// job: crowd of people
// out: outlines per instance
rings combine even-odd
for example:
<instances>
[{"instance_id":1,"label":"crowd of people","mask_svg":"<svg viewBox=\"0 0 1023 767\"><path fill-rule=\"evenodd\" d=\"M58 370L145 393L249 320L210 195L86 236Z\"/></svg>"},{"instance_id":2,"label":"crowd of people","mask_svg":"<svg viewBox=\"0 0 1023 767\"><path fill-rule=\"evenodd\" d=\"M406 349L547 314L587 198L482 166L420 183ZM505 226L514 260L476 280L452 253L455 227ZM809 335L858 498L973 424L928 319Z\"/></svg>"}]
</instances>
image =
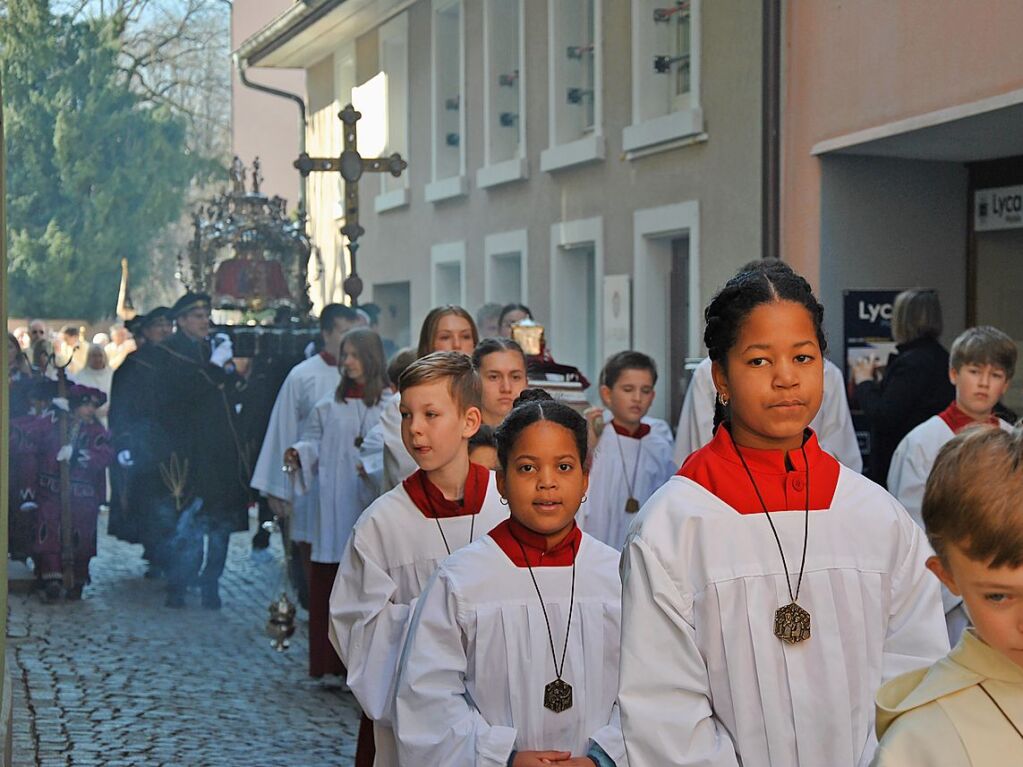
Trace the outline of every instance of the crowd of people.
<instances>
[{"instance_id":1,"label":"crowd of people","mask_svg":"<svg viewBox=\"0 0 1023 767\"><path fill-rule=\"evenodd\" d=\"M259 500L281 521L293 548L294 578L308 610L309 675L342 677L363 710L357 765L587 765L954 765L1023 763L1023 521L1016 499L1023 476L1023 431L1001 403L1015 372L1016 346L995 327L969 328L944 351L940 306L931 291L906 291L895 302L893 324L898 351L884 367L857 365L849 383L828 359L822 308L805 280L780 261L765 259L747 264L719 290L705 311L707 358L694 371L676 429L650 415L660 372L651 356L634 349L607 358L597 382L598 404L581 412L531 384L538 360L513 341L517 324L533 317L526 306L436 307L425 317L415 349L387 349L368 316L348 306L328 305L320 314L319 342L287 373L260 428L246 429L252 372L235 360L230 337L211 331L209 298L192 293L139 319L131 329L139 346L113 374L109 434L96 418L103 392L77 383L63 409L44 372L25 370L33 395L16 455L33 455L17 475L39 477L35 496L20 482L17 508L53 535L54 503L41 489L59 487L62 460L93 488L84 563L95 548L95 511L102 467L112 464L111 531L144 543L152 571L167 579L166 605L181 609L189 586L199 586L202 607L216 609L229 534L248 528L247 505ZM848 406L849 392L871 419L872 448L866 477ZM41 580L53 578L52 540L30 546Z\"/></svg>"}]
</instances>

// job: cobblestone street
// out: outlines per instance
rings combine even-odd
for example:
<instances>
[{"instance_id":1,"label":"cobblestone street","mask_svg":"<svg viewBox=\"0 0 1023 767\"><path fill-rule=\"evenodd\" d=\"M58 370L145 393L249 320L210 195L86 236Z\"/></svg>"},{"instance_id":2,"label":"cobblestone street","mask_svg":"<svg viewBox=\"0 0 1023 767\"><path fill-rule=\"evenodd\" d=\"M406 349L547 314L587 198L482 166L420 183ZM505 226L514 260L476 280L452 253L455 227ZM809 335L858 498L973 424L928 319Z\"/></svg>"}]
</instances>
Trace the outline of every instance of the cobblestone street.
<instances>
[{"instance_id":1,"label":"cobblestone street","mask_svg":"<svg viewBox=\"0 0 1023 767\"><path fill-rule=\"evenodd\" d=\"M221 587L222 611L201 610L198 595L190 592L186 610L164 609L163 582L144 579L140 548L105 536L106 516L101 517L99 556L92 562L92 580L79 603L44 605L36 595L11 594L7 657L14 690L14 761L16 767L35 765L101 765L105 767L173 765L259 766L268 765L352 765L359 712L353 697L333 683L307 677L306 612L299 609L298 629L288 652L276 653L263 633L269 602L280 581L280 546L275 536L274 558L260 563L250 559L250 534L234 534Z\"/></svg>"}]
</instances>

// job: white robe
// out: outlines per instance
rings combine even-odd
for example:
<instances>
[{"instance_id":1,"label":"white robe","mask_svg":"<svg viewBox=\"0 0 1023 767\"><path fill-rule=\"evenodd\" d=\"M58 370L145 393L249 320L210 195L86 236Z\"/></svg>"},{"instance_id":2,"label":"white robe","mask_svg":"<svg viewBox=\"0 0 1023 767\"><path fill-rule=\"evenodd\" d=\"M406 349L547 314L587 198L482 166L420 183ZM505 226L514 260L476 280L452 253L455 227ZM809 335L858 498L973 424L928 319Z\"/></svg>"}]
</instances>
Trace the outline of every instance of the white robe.
<instances>
[{"instance_id":1,"label":"white robe","mask_svg":"<svg viewBox=\"0 0 1023 767\"><path fill-rule=\"evenodd\" d=\"M400 484L374 501L358 519L342 556L330 600L330 638L347 670L346 681L366 715L374 721L377 767L389 767L398 763L392 730L394 686L397 664L413 605L440 562L449 556L438 528L439 524L452 551L469 544L471 531L474 540L484 536L509 515L502 503L491 471L484 503L478 515L435 519L424 516Z\"/></svg>"},{"instance_id":2,"label":"white robe","mask_svg":"<svg viewBox=\"0 0 1023 767\"><path fill-rule=\"evenodd\" d=\"M291 501L293 505L290 532L292 540L307 542L311 541L310 523L312 514L316 508L316 485L305 488L305 494L295 496L291 477L282 470L284 452L299 439L306 420L317 403L327 395L335 392L340 382L340 374L336 366L330 365L318 354L296 365L288 374L277 396L250 485L263 494Z\"/></svg>"},{"instance_id":3,"label":"white robe","mask_svg":"<svg viewBox=\"0 0 1023 767\"><path fill-rule=\"evenodd\" d=\"M824 393L821 407L809 426L818 436L821 447L841 463L857 472L862 472L862 460L847 400L845 384L841 370L828 360L824 359ZM675 462L679 467L689 455L710 442L713 436L713 421L716 392L711 373L712 361L706 357L695 369L685 395L675 439Z\"/></svg>"},{"instance_id":4,"label":"white robe","mask_svg":"<svg viewBox=\"0 0 1023 767\"><path fill-rule=\"evenodd\" d=\"M293 446L299 452L302 468L303 486L318 486L318 502L314 508L309 529L312 545L311 562L338 563L352 529L359 516L376 497L376 488L371 481L358 473L359 449L355 445L356 439L366 434L377 422L390 397L368 408L361 398L349 398L343 403L337 402L335 393L331 393L319 401L307 419L299 441Z\"/></svg>"},{"instance_id":5,"label":"white robe","mask_svg":"<svg viewBox=\"0 0 1023 767\"><path fill-rule=\"evenodd\" d=\"M576 521L584 531L616 550L622 550L630 524L638 515L624 511L630 495L642 504L677 471L673 456L673 448L667 424L661 421L665 428L652 428L651 432L640 439L619 436L609 421L594 450L586 502L580 506Z\"/></svg>"},{"instance_id":6,"label":"white robe","mask_svg":"<svg viewBox=\"0 0 1023 767\"><path fill-rule=\"evenodd\" d=\"M697 483L676 475L649 500L633 528L623 556L623 633L619 703L629 758L633 765L725 767L851 767L869 764L875 748L874 697L881 684L901 673L929 665L949 651L937 581L923 566L931 551L923 535L902 508L877 485L842 466L830 510L810 511L808 547L799 604L811 614L812 638L800 644L785 644L773 634L774 610L790 601L778 548L763 513L740 514ZM795 584L804 537L804 511L771 512Z\"/></svg>"},{"instance_id":7,"label":"white robe","mask_svg":"<svg viewBox=\"0 0 1023 767\"><path fill-rule=\"evenodd\" d=\"M941 416L935 415L913 429L901 440L893 455L887 480L888 491L899 500L919 527L923 531L922 504L926 483L937 456L943 446L956 435ZM955 595L942 585L942 599L950 642L954 646L969 623L961 597ZM1007 431L1012 429L1012 425L999 418L999 426Z\"/></svg>"},{"instance_id":8,"label":"white robe","mask_svg":"<svg viewBox=\"0 0 1023 767\"><path fill-rule=\"evenodd\" d=\"M575 598L563 679L573 687L573 707L557 715L543 707L545 685L557 678L545 620L528 568L516 566L490 535L453 554L440 567L417 604L400 665L396 703L396 733L401 764L437 767L504 767L512 750L565 750L584 757L592 739L621 767L627 763L615 703L618 678L621 586L617 571L618 552L583 534L576 557ZM560 662L568 618L572 566L533 568L546 608Z\"/></svg>"},{"instance_id":9,"label":"white robe","mask_svg":"<svg viewBox=\"0 0 1023 767\"><path fill-rule=\"evenodd\" d=\"M396 394L382 411L379 423L370 431L362 450L362 460L367 472L378 486L381 494L388 492L417 470L417 466L405 447L401 437L400 394Z\"/></svg>"}]
</instances>

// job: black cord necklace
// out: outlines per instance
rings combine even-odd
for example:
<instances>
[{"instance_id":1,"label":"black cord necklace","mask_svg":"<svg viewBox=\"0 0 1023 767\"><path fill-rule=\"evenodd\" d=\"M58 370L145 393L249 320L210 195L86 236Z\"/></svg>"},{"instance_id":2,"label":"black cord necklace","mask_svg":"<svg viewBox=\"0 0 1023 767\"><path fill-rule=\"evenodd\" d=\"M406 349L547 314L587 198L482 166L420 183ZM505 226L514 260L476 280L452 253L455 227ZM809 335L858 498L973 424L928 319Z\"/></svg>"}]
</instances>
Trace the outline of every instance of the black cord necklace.
<instances>
[{"instance_id":1,"label":"black cord necklace","mask_svg":"<svg viewBox=\"0 0 1023 767\"><path fill-rule=\"evenodd\" d=\"M450 555L451 551L444 532L439 520L439 516L429 496L424 473L420 473L419 475L422 492L431 513L434 519L448 555ZM475 518L477 514L471 514L470 534L468 544L473 542Z\"/></svg>"},{"instance_id":2,"label":"black cord necklace","mask_svg":"<svg viewBox=\"0 0 1023 767\"><path fill-rule=\"evenodd\" d=\"M810 472L804 446L801 447L806 473L804 540L802 558L795 593L793 591L786 560L781 542L770 513L753 476L737 444L733 440L733 445L748 476L772 530L781 556L791 603L776 609L774 631L775 635L783 641L793 644L808 640L811 635L811 618L809 613L797 604L805 567L808 537L810 482Z\"/></svg>"},{"instance_id":3,"label":"black cord necklace","mask_svg":"<svg viewBox=\"0 0 1023 767\"><path fill-rule=\"evenodd\" d=\"M639 462L643 451L643 444L642 439L638 440L637 452L631 480L630 479L622 445L623 436L615 431L615 434L619 452L629 494L625 507L625 513L634 514L638 512L640 508L640 504L635 493L635 488L638 477Z\"/></svg>"},{"instance_id":4,"label":"black cord necklace","mask_svg":"<svg viewBox=\"0 0 1023 767\"><path fill-rule=\"evenodd\" d=\"M544 707L555 713L561 713L573 706L573 691L571 686L561 678L565 665L574 604L574 594L576 570L576 554L574 541L572 545L573 553L571 591L568 619L561 661L559 666L549 619L545 604L534 573L529 563L525 548L521 541L513 535L521 550L535 588L545 620L551 648L556 678L545 686L544 697Z\"/></svg>"}]
</instances>

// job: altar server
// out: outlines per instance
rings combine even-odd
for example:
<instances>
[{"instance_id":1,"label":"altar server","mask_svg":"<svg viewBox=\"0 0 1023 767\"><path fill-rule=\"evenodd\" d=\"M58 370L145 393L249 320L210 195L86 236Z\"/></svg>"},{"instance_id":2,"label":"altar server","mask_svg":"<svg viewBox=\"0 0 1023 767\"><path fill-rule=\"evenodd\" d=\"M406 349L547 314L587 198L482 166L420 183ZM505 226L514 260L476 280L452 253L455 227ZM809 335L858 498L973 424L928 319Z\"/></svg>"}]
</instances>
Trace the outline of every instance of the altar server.
<instances>
[{"instance_id":1,"label":"altar server","mask_svg":"<svg viewBox=\"0 0 1023 767\"><path fill-rule=\"evenodd\" d=\"M440 562L453 551L484 535L506 516L495 486L493 473L468 461L468 441L480 425L480 383L468 354L448 351L429 354L408 367L399 380L401 431L404 446L420 468L370 506L357 521L343 554L330 601L331 638L348 671L347 682L366 715L373 720L377 767L398 764L391 728L394 686L398 658L413 603Z\"/></svg>"},{"instance_id":2,"label":"altar server","mask_svg":"<svg viewBox=\"0 0 1023 767\"><path fill-rule=\"evenodd\" d=\"M707 307L704 339L712 359L715 387L728 416L709 444L688 458L679 473L650 498L632 529L623 554L623 633L619 701L629 757L633 764L765 767L853 767L868 764L876 747L872 702L879 685L896 675L929 664L948 651L938 586L924 568L930 549L921 531L892 496L824 451L809 428L823 397L823 310L804 279L788 270L743 272L730 280Z\"/></svg>"},{"instance_id":3,"label":"altar server","mask_svg":"<svg viewBox=\"0 0 1023 767\"><path fill-rule=\"evenodd\" d=\"M838 459L840 463L857 472L862 471L863 464L848 404L844 379L841 370L829 360L824 359L824 393L820 408L809 425L817 435L823 449ZM689 455L709 443L713 437L716 393L711 373L712 360L707 356L694 370L684 398L675 438L675 466L681 465ZM742 267L739 274L750 271L792 271L788 265L778 259L766 258L751 262Z\"/></svg>"},{"instance_id":4,"label":"altar server","mask_svg":"<svg viewBox=\"0 0 1023 767\"><path fill-rule=\"evenodd\" d=\"M289 372L276 398L250 485L268 498L272 510L280 517L289 517L291 540L298 544L304 567L308 571L311 544L310 517L316 506L317 491L315 484L305 488L306 493L294 497L291 479L282 469L283 456L287 448L297 441L308 417L316 403L337 389L341 377L338 367L338 357L342 336L359 321L354 309L340 304L328 304L321 313L319 321L323 347L321 351L298 364Z\"/></svg>"},{"instance_id":5,"label":"altar server","mask_svg":"<svg viewBox=\"0 0 1023 767\"><path fill-rule=\"evenodd\" d=\"M379 419L381 410L390 397L381 340L375 332L364 328L357 328L348 332L342 340L340 363L343 372L337 391L320 400L306 421L300 440L285 453L285 463L301 472L298 483L301 488L318 487L318 502L311 516L310 532L312 541L309 599L310 676L341 675L344 670L329 640L329 598L343 550L357 518L376 497L375 490L359 463L359 450L366 435Z\"/></svg>"},{"instance_id":6,"label":"altar server","mask_svg":"<svg viewBox=\"0 0 1023 767\"><path fill-rule=\"evenodd\" d=\"M527 385L527 365L525 355L518 343L508 338L484 338L473 351L473 363L481 379L482 393L482 416L484 425L497 428L510 411L517 397Z\"/></svg>"},{"instance_id":7,"label":"altar server","mask_svg":"<svg viewBox=\"0 0 1023 767\"><path fill-rule=\"evenodd\" d=\"M627 764L615 702L618 674L621 587L617 571L618 553L581 531L573 520L588 487L586 421L575 411L536 388L525 392L497 432L500 467L496 484L512 515L483 538L444 561L418 601L400 667L396 703L400 763L462 767L532 767L545 764L585 767Z\"/></svg>"},{"instance_id":8,"label":"altar server","mask_svg":"<svg viewBox=\"0 0 1023 767\"><path fill-rule=\"evenodd\" d=\"M955 388L955 399L945 410L918 425L903 438L894 452L887 480L888 489L903 505L917 524L923 527L921 510L926 482L940 449L959 432L969 426L988 425L1010 430L1011 425L994 414L994 408L1009 389L1016 364L1017 350L1014 342L1008 335L994 327L982 326L967 329L954 342L951 348L949 378ZM954 646L969 622L960 599L943 587L942 595L950 641Z\"/></svg>"},{"instance_id":9,"label":"altar server","mask_svg":"<svg viewBox=\"0 0 1023 767\"><path fill-rule=\"evenodd\" d=\"M621 550L630 524L650 495L672 476L676 468L669 428L660 420L661 428L655 428L646 415L654 399L657 376L656 362L647 355L634 351L622 351L610 357L601 372L600 396L611 417L593 451L590 488L587 502L580 511L579 522L584 531L617 550Z\"/></svg>"}]
</instances>

